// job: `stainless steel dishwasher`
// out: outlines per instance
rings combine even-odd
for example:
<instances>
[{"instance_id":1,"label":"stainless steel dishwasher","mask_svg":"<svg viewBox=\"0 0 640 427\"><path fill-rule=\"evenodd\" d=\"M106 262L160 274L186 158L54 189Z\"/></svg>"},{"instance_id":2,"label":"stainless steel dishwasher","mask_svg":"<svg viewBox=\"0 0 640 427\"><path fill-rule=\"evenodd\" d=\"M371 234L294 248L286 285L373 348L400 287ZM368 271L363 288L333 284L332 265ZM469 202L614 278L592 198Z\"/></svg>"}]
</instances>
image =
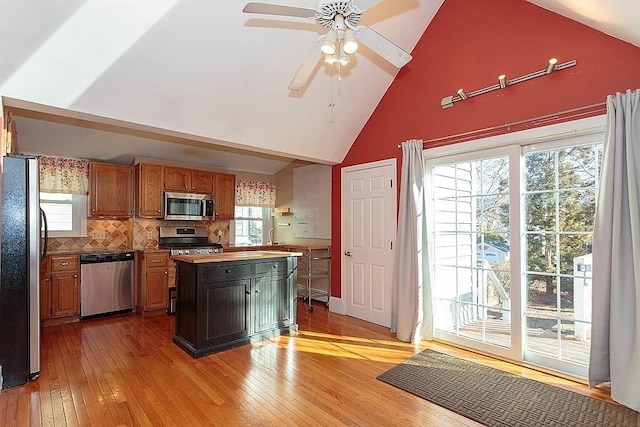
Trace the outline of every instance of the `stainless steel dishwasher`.
<instances>
[{"instance_id":1,"label":"stainless steel dishwasher","mask_svg":"<svg viewBox=\"0 0 640 427\"><path fill-rule=\"evenodd\" d=\"M131 312L134 307L133 289L134 283L134 252L102 252L100 253L80 254L81 272L80 295L80 315L81 319L108 314Z\"/></svg>"}]
</instances>

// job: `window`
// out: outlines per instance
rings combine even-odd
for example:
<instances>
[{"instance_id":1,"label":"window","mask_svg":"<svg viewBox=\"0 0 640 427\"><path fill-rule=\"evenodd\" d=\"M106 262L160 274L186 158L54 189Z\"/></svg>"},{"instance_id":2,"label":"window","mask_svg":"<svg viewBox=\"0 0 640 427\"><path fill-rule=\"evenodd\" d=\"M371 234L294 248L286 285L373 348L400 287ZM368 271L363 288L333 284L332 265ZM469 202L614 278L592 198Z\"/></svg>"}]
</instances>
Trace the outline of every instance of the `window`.
<instances>
[{"instance_id":1,"label":"window","mask_svg":"<svg viewBox=\"0 0 640 427\"><path fill-rule=\"evenodd\" d=\"M82 237L86 236L86 226L87 196L64 193L54 193L40 192L40 205L47 217L48 230L50 237Z\"/></svg>"},{"instance_id":2,"label":"window","mask_svg":"<svg viewBox=\"0 0 640 427\"><path fill-rule=\"evenodd\" d=\"M270 238L269 234L271 208L236 206L235 211L235 220L231 221L231 243L236 246L255 246L266 245Z\"/></svg>"}]
</instances>

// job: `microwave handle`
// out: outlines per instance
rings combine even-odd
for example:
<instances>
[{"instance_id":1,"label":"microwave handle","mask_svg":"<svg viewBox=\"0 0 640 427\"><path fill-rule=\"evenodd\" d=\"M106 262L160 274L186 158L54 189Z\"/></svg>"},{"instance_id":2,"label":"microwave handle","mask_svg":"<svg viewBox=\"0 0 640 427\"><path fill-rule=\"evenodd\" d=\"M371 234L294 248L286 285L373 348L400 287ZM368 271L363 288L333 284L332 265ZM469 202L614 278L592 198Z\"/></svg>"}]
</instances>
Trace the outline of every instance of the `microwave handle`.
<instances>
[{"instance_id":1,"label":"microwave handle","mask_svg":"<svg viewBox=\"0 0 640 427\"><path fill-rule=\"evenodd\" d=\"M202 206L202 212L204 217L208 217L208 205L207 207L208 201L211 199L203 199L201 200Z\"/></svg>"}]
</instances>

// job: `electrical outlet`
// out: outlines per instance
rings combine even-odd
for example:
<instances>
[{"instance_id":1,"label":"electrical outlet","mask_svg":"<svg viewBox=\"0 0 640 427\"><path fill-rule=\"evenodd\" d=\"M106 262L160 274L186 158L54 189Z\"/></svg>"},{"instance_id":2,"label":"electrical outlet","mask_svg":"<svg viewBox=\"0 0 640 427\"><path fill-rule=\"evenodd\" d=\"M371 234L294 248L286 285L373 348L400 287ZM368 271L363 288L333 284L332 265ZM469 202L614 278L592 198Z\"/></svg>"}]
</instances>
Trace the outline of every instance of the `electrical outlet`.
<instances>
[{"instance_id":1,"label":"electrical outlet","mask_svg":"<svg viewBox=\"0 0 640 427\"><path fill-rule=\"evenodd\" d=\"M219 230L218 233L218 237L223 238L224 236L224 232L221 230Z\"/></svg>"},{"instance_id":2,"label":"electrical outlet","mask_svg":"<svg viewBox=\"0 0 640 427\"><path fill-rule=\"evenodd\" d=\"M155 233L152 231L147 231L147 239L149 240L153 240L155 237Z\"/></svg>"},{"instance_id":3,"label":"electrical outlet","mask_svg":"<svg viewBox=\"0 0 640 427\"><path fill-rule=\"evenodd\" d=\"M106 237L104 232L99 231L95 231L91 233L91 237L95 240L104 240Z\"/></svg>"}]
</instances>

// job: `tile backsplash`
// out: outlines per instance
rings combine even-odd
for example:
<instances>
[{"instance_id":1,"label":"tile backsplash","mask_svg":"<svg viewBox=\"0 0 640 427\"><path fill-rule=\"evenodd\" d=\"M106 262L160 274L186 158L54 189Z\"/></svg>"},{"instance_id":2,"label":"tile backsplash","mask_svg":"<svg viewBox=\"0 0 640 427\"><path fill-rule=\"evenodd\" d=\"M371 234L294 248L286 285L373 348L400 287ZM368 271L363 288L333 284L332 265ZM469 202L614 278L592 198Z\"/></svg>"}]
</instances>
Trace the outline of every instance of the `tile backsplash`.
<instances>
[{"instance_id":1,"label":"tile backsplash","mask_svg":"<svg viewBox=\"0 0 640 427\"><path fill-rule=\"evenodd\" d=\"M49 238L48 251L52 252L71 251L132 250L147 250L157 248L158 242L159 226L204 226L208 227L209 242L217 242L219 230L225 234L220 243L226 246L229 244L229 221L191 221L187 222L175 221L165 221L153 219L137 218L132 218L124 220L98 219L87 219L87 237L65 238Z\"/></svg>"},{"instance_id":2,"label":"tile backsplash","mask_svg":"<svg viewBox=\"0 0 640 427\"><path fill-rule=\"evenodd\" d=\"M205 226L208 230L208 236L209 242L218 242L218 232L222 231L224 235L220 242L225 246L229 245L229 220L211 221L168 221L140 218L135 218L133 228L133 249L139 250L152 249L158 246L159 230L159 226Z\"/></svg>"}]
</instances>

